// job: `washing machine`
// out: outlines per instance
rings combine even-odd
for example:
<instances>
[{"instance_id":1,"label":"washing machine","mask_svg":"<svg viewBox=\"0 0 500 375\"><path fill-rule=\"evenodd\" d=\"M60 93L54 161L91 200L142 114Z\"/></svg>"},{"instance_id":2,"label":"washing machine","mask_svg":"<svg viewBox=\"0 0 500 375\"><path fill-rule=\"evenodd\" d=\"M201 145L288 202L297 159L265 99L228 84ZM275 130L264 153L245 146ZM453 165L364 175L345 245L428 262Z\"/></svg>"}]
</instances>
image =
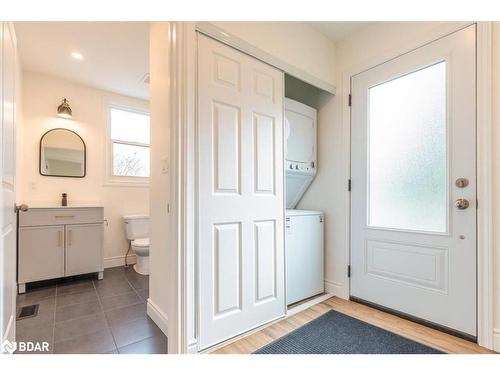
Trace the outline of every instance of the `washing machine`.
<instances>
[{"instance_id":1,"label":"washing machine","mask_svg":"<svg viewBox=\"0 0 500 375\"><path fill-rule=\"evenodd\" d=\"M324 216L322 212L305 210L286 210L285 231L286 267L286 296L287 306L324 292Z\"/></svg>"}]
</instances>

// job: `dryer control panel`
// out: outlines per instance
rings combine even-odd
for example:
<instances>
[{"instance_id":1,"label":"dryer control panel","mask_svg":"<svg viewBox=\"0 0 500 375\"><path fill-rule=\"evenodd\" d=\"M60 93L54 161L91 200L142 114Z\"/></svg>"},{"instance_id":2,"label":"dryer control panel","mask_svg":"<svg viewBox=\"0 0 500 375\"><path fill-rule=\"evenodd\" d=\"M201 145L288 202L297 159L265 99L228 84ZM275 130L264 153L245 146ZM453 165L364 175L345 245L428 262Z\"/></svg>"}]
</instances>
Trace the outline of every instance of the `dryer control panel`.
<instances>
[{"instance_id":1,"label":"dryer control panel","mask_svg":"<svg viewBox=\"0 0 500 375\"><path fill-rule=\"evenodd\" d=\"M315 173L315 162L313 161L308 164L302 163L296 163L287 161L287 169L300 172L311 173Z\"/></svg>"}]
</instances>

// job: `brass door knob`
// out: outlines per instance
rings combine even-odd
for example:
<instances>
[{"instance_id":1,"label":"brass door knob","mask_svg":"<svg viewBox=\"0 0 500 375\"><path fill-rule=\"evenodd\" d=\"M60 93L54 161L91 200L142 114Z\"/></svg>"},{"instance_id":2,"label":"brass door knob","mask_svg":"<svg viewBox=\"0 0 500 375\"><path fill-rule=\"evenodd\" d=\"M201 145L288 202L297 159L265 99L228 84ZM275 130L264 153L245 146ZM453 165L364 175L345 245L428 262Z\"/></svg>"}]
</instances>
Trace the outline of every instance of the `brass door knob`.
<instances>
[{"instance_id":1,"label":"brass door knob","mask_svg":"<svg viewBox=\"0 0 500 375\"><path fill-rule=\"evenodd\" d=\"M455 203L456 208L460 209L461 210L467 209L469 206L469 202L467 199L463 198L460 198L456 200Z\"/></svg>"}]
</instances>

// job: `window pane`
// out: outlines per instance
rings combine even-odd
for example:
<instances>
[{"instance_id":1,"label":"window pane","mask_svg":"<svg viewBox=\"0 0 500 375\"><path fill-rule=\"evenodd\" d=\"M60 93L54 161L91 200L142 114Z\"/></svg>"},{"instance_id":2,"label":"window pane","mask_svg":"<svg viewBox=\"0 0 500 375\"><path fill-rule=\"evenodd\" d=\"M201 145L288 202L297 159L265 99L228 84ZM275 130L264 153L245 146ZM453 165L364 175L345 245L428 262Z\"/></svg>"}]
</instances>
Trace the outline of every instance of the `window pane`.
<instances>
[{"instance_id":1,"label":"window pane","mask_svg":"<svg viewBox=\"0 0 500 375\"><path fill-rule=\"evenodd\" d=\"M113 175L120 176L150 177L150 151L149 147L130 145L127 144L113 143Z\"/></svg>"},{"instance_id":2,"label":"window pane","mask_svg":"<svg viewBox=\"0 0 500 375\"><path fill-rule=\"evenodd\" d=\"M369 92L368 191L369 225L399 229L442 232L446 231L447 172L446 139L446 64L442 62L377 86L370 88Z\"/></svg>"},{"instance_id":3,"label":"window pane","mask_svg":"<svg viewBox=\"0 0 500 375\"><path fill-rule=\"evenodd\" d=\"M116 140L149 144L150 142L150 132L149 115L113 108L110 109L111 118L111 139Z\"/></svg>"}]
</instances>

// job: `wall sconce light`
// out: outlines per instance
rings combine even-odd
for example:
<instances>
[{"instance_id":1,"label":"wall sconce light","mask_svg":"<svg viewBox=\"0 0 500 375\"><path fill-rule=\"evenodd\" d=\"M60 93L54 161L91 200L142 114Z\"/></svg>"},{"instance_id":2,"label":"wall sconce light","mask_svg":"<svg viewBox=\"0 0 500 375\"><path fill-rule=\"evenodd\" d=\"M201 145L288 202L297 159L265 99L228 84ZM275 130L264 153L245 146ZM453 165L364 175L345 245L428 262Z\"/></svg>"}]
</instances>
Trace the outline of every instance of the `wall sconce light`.
<instances>
[{"instance_id":1,"label":"wall sconce light","mask_svg":"<svg viewBox=\"0 0 500 375\"><path fill-rule=\"evenodd\" d=\"M57 115L60 117L70 119L72 118L72 110L66 98L64 98L61 104L58 106L57 111Z\"/></svg>"}]
</instances>

